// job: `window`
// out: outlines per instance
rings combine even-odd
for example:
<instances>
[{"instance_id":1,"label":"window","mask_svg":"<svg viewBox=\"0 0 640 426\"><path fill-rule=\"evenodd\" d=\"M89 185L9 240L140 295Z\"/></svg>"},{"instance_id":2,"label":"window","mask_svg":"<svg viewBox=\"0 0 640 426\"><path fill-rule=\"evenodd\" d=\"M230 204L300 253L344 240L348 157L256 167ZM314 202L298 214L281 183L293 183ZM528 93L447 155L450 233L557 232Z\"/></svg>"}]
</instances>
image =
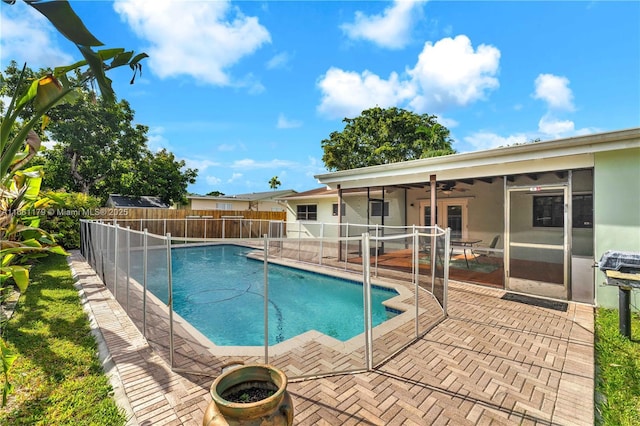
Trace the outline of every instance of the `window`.
<instances>
[{"instance_id":1,"label":"window","mask_svg":"<svg viewBox=\"0 0 640 426\"><path fill-rule=\"evenodd\" d=\"M219 210L233 210L233 208L232 203L222 203L218 202L217 204L216 202L216 209Z\"/></svg>"},{"instance_id":2,"label":"window","mask_svg":"<svg viewBox=\"0 0 640 426\"><path fill-rule=\"evenodd\" d=\"M317 221L317 205L297 205L297 219L302 220Z\"/></svg>"},{"instance_id":3,"label":"window","mask_svg":"<svg viewBox=\"0 0 640 426\"><path fill-rule=\"evenodd\" d=\"M534 196L533 203L533 227L560 227L564 226L564 207L563 196L558 195L552 196ZM593 211L592 194L582 194L580 195L573 195L572 200L572 220L574 228L592 228L593 224Z\"/></svg>"},{"instance_id":4,"label":"window","mask_svg":"<svg viewBox=\"0 0 640 426\"><path fill-rule=\"evenodd\" d=\"M572 220L574 228L593 228L593 205L592 194L585 194L583 195L574 195L572 201Z\"/></svg>"},{"instance_id":5,"label":"window","mask_svg":"<svg viewBox=\"0 0 640 426\"><path fill-rule=\"evenodd\" d=\"M334 203L332 206L332 215L334 216L338 216L338 203ZM342 203L342 216L345 216L346 214L346 207L345 203Z\"/></svg>"},{"instance_id":6,"label":"window","mask_svg":"<svg viewBox=\"0 0 640 426\"><path fill-rule=\"evenodd\" d=\"M371 202L371 216L382 216L382 202ZM384 202L384 216L389 216L389 202Z\"/></svg>"}]
</instances>

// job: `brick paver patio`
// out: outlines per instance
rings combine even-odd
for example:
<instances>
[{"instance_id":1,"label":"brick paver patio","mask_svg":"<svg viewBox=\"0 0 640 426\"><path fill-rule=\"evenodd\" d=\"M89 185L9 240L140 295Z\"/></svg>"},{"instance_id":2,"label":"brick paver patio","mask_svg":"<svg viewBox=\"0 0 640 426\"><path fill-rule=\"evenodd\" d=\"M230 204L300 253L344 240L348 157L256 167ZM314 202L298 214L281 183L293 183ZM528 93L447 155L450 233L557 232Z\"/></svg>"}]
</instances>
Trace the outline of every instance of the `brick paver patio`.
<instances>
[{"instance_id":1,"label":"brick paver patio","mask_svg":"<svg viewBox=\"0 0 640 426\"><path fill-rule=\"evenodd\" d=\"M566 312L501 299L505 291L451 282L449 289L449 316L427 334L374 371L293 382L287 387L293 399L296 425L503 425L591 425L594 417L593 307L570 303ZM73 254L71 264L98 339L105 366L113 381L117 402L129 413L131 425L201 425L204 411L210 400L208 389L214 378L172 372L165 360L151 348L122 308L80 255Z\"/></svg>"}]
</instances>

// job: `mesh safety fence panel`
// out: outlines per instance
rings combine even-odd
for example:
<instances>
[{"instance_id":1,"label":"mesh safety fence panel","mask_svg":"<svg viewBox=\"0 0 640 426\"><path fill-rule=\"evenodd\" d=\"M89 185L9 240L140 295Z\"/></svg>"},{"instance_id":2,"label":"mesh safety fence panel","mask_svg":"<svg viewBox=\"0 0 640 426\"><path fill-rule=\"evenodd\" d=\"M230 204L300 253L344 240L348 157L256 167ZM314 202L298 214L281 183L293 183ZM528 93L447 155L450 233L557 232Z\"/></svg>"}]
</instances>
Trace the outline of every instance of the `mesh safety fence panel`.
<instances>
[{"instance_id":1,"label":"mesh safety fence panel","mask_svg":"<svg viewBox=\"0 0 640 426\"><path fill-rule=\"evenodd\" d=\"M423 229L421 234L416 229L410 234L372 238L371 249L371 265L372 283L376 285L376 278L383 279L382 284L391 282L400 294L384 303L390 319L373 329L373 365L379 365L436 325L445 318L443 304L433 292L434 274L432 267L430 254L433 247L437 247L439 238L444 231L437 228ZM436 288L443 289L446 285L444 279L436 279ZM441 263L436 269L441 268Z\"/></svg>"},{"instance_id":2,"label":"mesh safety fence panel","mask_svg":"<svg viewBox=\"0 0 640 426\"><path fill-rule=\"evenodd\" d=\"M216 376L229 363L269 362L281 368L292 378L364 370L371 362L378 364L408 344L444 316L442 308L446 303L446 239L435 231L399 235L399 230L348 224L303 226L270 221L245 221L235 229L242 238L209 238L209 227L241 221L235 219L187 221L185 228L188 237L171 234L171 246L165 237L132 229L92 222L82 228L88 260L153 348L177 371ZM365 270L369 270L373 281L371 292L372 352L368 352L365 311ZM137 228L160 223L164 229L164 221L137 221ZM362 233L374 229L373 237L365 242ZM265 271L264 246L270 263ZM436 253L435 268L431 262L431 253ZM258 234L272 235L266 242ZM291 235L309 232L306 238Z\"/></svg>"},{"instance_id":3,"label":"mesh safety fence panel","mask_svg":"<svg viewBox=\"0 0 640 426\"><path fill-rule=\"evenodd\" d=\"M334 268L326 269L327 273L321 274L271 263L268 267L267 279L267 303L269 339L268 362L284 371L290 378L358 371L366 369L365 348L365 320L362 275L341 272ZM330 241L306 238L301 241L287 242L284 251L297 249L299 243L300 261L318 264L324 249Z\"/></svg>"},{"instance_id":4,"label":"mesh safety fence panel","mask_svg":"<svg viewBox=\"0 0 640 426\"><path fill-rule=\"evenodd\" d=\"M114 282L114 295L122 307L127 311L129 297L128 293L130 281L129 260L130 260L129 256L130 232L125 228L118 226L116 226L114 231L116 239L116 248L114 270L115 277Z\"/></svg>"},{"instance_id":5,"label":"mesh safety fence panel","mask_svg":"<svg viewBox=\"0 0 640 426\"><path fill-rule=\"evenodd\" d=\"M145 316L144 312L145 306L145 271L146 273L145 263L148 255L147 246L148 237L143 232L131 230L128 234L128 253L129 263L126 265L128 269L128 278L123 285L126 292L126 298L124 298L124 306L129 316L141 333L145 334Z\"/></svg>"},{"instance_id":6,"label":"mesh safety fence panel","mask_svg":"<svg viewBox=\"0 0 640 426\"><path fill-rule=\"evenodd\" d=\"M103 281L112 294L115 294L115 276L114 274L117 249L116 232L115 226L107 225L102 228L104 236L104 245L102 255L102 275Z\"/></svg>"},{"instance_id":7,"label":"mesh safety fence panel","mask_svg":"<svg viewBox=\"0 0 640 426\"><path fill-rule=\"evenodd\" d=\"M147 235L146 256L144 251L134 253L133 279L141 286L136 288L142 300L136 300L132 305L144 307L139 313L134 313L134 323L141 324L142 332L151 346L169 363L171 359L170 313L168 304L170 299L169 286L169 251L166 238L154 235Z\"/></svg>"}]
</instances>

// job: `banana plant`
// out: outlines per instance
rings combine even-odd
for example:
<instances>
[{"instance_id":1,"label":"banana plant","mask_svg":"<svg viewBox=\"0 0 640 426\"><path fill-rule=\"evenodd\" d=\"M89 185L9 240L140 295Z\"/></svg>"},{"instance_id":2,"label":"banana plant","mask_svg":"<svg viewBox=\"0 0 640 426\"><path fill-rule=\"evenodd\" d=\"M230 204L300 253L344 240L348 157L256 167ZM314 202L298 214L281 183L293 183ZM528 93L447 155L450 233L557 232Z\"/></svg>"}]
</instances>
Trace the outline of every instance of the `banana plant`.
<instances>
[{"instance_id":1,"label":"banana plant","mask_svg":"<svg viewBox=\"0 0 640 426\"><path fill-rule=\"evenodd\" d=\"M95 81L104 100L115 101L110 79L106 76L106 72L117 67L128 66L133 70L132 84L142 69L141 61L148 56L144 53L135 54L122 48L96 50L92 48L103 45L85 26L66 0L43 1L37 0L23 0L46 17L55 28L78 48L83 59L71 65L56 68L51 72L35 80L24 90L26 63L0 124L0 290L10 278L14 281L20 292L26 291L29 281L28 268L23 265L30 259L50 253L66 254L62 248L56 245L53 237L39 228L40 215L23 213L45 208L52 200L39 194L43 174L41 166L26 168L27 164L39 152L41 141L35 129L43 130L48 122L47 112L61 102L72 102L76 89ZM8 395L12 392L13 386L9 381L10 369L16 357L4 340L0 328L0 365L4 379L2 391L2 406L6 405ZM32 106L32 115L27 119L20 119L27 106ZM78 77L71 82L68 73L74 73ZM17 0L2 0L6 4L13 5Z\"/></svg>"}]
</instances>

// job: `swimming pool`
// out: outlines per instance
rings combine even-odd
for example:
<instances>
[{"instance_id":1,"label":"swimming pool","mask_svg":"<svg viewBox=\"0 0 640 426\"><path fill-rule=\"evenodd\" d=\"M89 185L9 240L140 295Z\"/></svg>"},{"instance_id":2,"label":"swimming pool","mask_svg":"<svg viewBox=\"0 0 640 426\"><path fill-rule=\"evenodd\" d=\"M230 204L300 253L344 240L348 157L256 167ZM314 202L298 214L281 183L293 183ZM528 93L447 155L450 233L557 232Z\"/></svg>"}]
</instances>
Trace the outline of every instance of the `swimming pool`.
<instances>
[{"instance_id":1,"label":"swimming pool","mask_svg":"<svg viewBox=\"0 0 640 426\"><path fill-rule=\"evenodd\" d=\"M172 266L173 310L215 344L221 346L258 346L264 344L264 263L245 256L253 249L231 245L204 246L172 248ZM268 270L269 278L269 344L276 344L311 330L315 330L342 341L348 340L364 331L363 306L363 289L361 283L270 263ZM166 256L162 250L155 255L149 251L147 289L164 302L168 301L166 266ZM372 323L374 327L396 315L397 311L386 309L382 302L399 294L394 290L382 287L372 286ZM132 255L132 277L142 284L141 254Z\"/></svg>"}]
</instances>

